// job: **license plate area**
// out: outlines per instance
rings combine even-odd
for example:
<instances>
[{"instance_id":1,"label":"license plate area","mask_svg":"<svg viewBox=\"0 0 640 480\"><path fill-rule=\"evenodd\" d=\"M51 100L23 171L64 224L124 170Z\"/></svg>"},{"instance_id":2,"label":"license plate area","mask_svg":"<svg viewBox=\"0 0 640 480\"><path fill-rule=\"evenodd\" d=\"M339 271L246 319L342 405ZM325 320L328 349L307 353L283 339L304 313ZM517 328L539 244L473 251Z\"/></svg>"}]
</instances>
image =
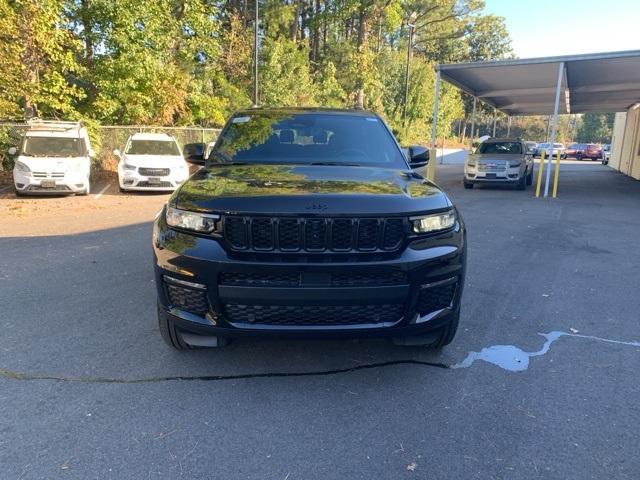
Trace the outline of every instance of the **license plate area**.
<instances>
[{"instance_id":1,"label":"license plate area","mask_svg":"<svg viewBox=\"0 0 640 480\"><path fill-rule=\"evenodd\" d=\"M152 185L158 185L161 183L161 179L157 177L149 177L148 179L148 183Z\"/></svg>"},{"instance_id":2,"label":"license plate area","mask_svg":"<svg viewBox=\"0 0 640 480\"><path fill-rule=\"evenodd\" d=\"M55 180L42 180L40 184L41 188L55 188L56 185Z\"/></svg>"}]
</instances>

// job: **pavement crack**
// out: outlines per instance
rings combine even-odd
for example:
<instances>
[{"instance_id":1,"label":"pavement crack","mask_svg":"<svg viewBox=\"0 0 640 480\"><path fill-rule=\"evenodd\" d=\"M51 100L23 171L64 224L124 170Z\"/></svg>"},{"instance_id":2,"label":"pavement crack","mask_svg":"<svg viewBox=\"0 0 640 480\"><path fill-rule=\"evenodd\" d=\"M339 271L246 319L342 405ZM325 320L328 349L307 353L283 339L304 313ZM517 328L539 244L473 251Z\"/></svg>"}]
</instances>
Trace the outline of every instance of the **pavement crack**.
<instances>
[{"instance_id":1,"label":"pavement crack","mask_svg":"<svg viewBox=\"0 0 640 480\"><path fill-rule=\"evenodd\" d=\"M219 381L266 378L299 377L328 376L400 365L414 365L445 369L450 369L448 364L408 359L376 363L365 364L339 369L296 372L274 372L221 375L196 375L192 376L186 375L146 377L132 379L109 377L71 376L18 372L0 368L0 378L26 381L47 380L71 383L127 384L158 383L172 381Z\"/></svg>"},{"instance_id":2,"label":"pavement crack","mask_svg":"<svg viewBox=\"0 0 640 480\"><path fill-rule=\"evenodd\" d=\"M0 368L0 378L25 381L45 380L72 383L119 384L133 384L156 383L174 381L220 381L267 378L328 376L401 365L411 365L450 370L470 367L478 360L493 364L507 371L516 372L527 370L529 366L529 358L543 356L549 351L554 342L563 337L571 337L585 339L599 342L640 347L640 341L623 341L560 331L553 331L548 333L538 333L546 339L540 350L532 352L527 352L513 345L495 345L483 348L480 352L470 351L463 361L452 365L439 362L434 362L411 359L403 359L384 362L363 364L347 368L313 371L291 372L273 372L219 375L184 375L145 377L132 379L111 377L77 376L56 375L20 372Z\"/></svg>"}]
</instances>

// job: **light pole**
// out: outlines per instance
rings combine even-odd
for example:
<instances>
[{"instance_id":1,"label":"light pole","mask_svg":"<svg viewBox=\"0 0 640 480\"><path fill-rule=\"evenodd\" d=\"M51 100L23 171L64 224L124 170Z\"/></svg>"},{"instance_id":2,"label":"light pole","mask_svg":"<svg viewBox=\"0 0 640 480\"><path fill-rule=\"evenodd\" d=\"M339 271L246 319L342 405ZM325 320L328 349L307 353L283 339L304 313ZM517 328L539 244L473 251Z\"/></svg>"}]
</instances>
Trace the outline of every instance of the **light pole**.
<instances>
[{"instance_id":1,"label":"light pole","mask_svg":"<svg viewBox=\"0 0 640 480\"><path fill-rule=\"evenodd\" d=\"M259 102L258 99L259 92L258 89L258 29L259 13L258 0L255 0L255 10L254 33L254 107L258 107Z\"/></svg>"},{"instance_id":2,"label":"light pole","mask_svg":"<svg viewBox=\"0 0 640 480\"><path fill-rule=\"evenodd\" d=\"M408 98L409 82L410 64L412 56L413 37L415 30L415 23L414 23L417 18L417 12L414 11L410 16L408 25L409 27L409 35L407 53L407 58L405 76L404 100L403 105L403 125L407 126L406 125L407 106Z\"/></svg>"}]
</instances>

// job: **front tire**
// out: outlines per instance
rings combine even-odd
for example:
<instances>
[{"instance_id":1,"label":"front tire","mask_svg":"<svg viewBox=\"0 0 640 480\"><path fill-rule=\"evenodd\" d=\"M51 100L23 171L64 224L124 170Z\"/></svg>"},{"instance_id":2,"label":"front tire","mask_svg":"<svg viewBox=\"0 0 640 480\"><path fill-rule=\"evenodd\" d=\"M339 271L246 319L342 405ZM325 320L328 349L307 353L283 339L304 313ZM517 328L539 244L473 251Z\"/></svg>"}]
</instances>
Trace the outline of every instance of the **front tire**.
<instances>
[{"instance_id":1,"label":"front tire","mask_svg":"<svg viewBox=\"0 0 640 480\"><path fill-rule=\"evenodd\" d=\"M526 177L526 185L532 185L533 183L533 165L529 173Z\"/></svg>"},{"instance_id":2,"label":"front tire","mask_svg":"<svg viewBox=\"0 0 640 480\"><path fill-rule=\"evenodd\" d=\"M182 340L182 338L177 330L173 321L167 313L162 308L159 303L157 306L157 314L160 333L165 343L169 346L176 350L189 350L193 348Z\"/></svg>"},{"instance_id":3,"label":"front tire","mask_svg":"<svg viewBox=\"0 0 640 480\"><path fill-rule=\"evenodd\" d=\"M465 181L463 181L463 185L465 189L473 189L474 185L473 183Z\"/></svg>"},{"instance_id":4,"label":"front tire","mask_svg":"<svg viewBox=\"0 0 640 480\"><path fill-rule=\"evenodd\" d=\"M517 187L515 187L519 190L526 190L527 184L528 184L527 177L526 175L523 175L518 182Z\"/></svg>"},{"instance_id":5,"label":"front tire","mask_svg":"<svg viewBox=\"0 0 640 480\"><path fill-rule=\"evenodd\" d=\"M452 342L455 336L459 325L460 311L459 309L454 312L450 321L444 326L434 332L430 332L423 335L400 337L393 337L393 343L400 346L423 347L431 349L440 349Z\"/></svg>"}]
</instances>

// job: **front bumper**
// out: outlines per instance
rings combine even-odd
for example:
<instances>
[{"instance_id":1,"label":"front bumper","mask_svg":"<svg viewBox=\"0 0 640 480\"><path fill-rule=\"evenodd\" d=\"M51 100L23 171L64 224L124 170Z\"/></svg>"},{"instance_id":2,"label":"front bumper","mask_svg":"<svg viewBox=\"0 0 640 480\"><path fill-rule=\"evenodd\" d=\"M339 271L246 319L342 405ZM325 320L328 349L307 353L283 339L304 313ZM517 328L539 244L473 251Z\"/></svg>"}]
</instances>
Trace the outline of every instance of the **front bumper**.
<instances>
[{"instance_id":1,"label":"front bumper","mask_svg":"<svg viewBox=\"0 0 640 480\"><path fill-rule=\"evenodd\" d=\"M172 192L188 179L188 169L170 169L169 175L153 176L141 175L137 170L126 170L119 168L118 173L120 188L124 190L137 191L165 191Z\"/></svg>"},{"instance_id":2,"label":"front bumper","mask_svg":"<svg viewBox=\"0 0 640 480\"><path fill-rule=\"evenodd\" d=\"M520 168L514 168L495 170L489 170L483 171L477 168L465 167L464 176L467 183L481 183L485 182L490 183L515 183L519 182L524 174Z\"/></svg>"},{"instance_id":3,"label":"front bumper","mask_svg":"<svg viewBox=\"0 0 640 480\"><path fill-rule=\"evenodd\" d=\"M464 283L466 259L465 233L463 224L459 223L454 231L413 242L400 252L391 256L369 256L339 259L326 255L303 255L296 257L256 257L231 255L214 239L191 235L167 229L161 214L154 229L154 257L155 277L160 307L171 316L179 329L190 333L231 337L250 336L390 336L420 335L443 326L458 312Z\"/></svg>"},{"instance_id":4,"label":"front bumper","mask_svg":"<svg viewBox=\"0 0 640 480\"><path fill-rule=\"evenodd\" d=\"M67 172L63 175L42 177L43 176L36 177L30 172L23 172L14 168L13 175L15 188L19 193L27 195L52 195L81 193L86 191L88 179L82 172Z\"/></svg>"}]
</instances>

